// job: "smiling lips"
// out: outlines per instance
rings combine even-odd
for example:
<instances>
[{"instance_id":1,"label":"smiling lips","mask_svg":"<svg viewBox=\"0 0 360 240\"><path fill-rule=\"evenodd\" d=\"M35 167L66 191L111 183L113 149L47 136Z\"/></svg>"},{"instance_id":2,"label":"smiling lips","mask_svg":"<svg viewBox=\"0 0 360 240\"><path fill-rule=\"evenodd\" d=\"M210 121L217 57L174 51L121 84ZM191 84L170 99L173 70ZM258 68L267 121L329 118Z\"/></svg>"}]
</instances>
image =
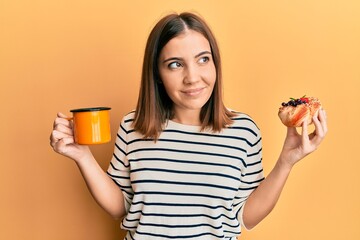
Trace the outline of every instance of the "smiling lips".
<instances>
[{"instance_id":1,"label":"smiling lips","mask_svg":"<svg viewBox=\"0 0 360 240\"><path fill-rule=\"evenodd\" d=\"M199 88L189 89L181 91L183 93L186 95L191 96L195 96L201 93L203 89L206 89L203 87L201 88Z\"/></svg>"}]
</instances>

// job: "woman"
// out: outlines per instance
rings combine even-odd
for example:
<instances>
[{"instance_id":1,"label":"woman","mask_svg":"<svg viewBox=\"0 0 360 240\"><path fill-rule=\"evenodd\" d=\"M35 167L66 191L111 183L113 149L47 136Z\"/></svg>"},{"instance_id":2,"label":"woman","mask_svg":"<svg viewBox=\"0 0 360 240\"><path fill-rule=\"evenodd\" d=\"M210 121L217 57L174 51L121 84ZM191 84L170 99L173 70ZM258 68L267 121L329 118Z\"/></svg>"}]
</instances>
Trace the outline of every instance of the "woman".
<instances>
[{"instance_id":1,"label":"woman","mask_svg":"<svg viewBox=\"0 0 360 240\"><path fill-rule=\"evenodd\" d=\"M302 135L298 134L295 128L288 128L283 148L274 168L265 180L263 175L261 134L255 123L248 115L229 110L224 105L222 99L222 88L221 65L218 46L212 33L206 23L196 15L189 13L169 15L161 19L152 30L148 39L144 57L141 86L136 110L126 115L121 122L116 141L114 153L107 174L100 168L87 146L74 144L72 125L60 112L54 123L54 129L51 135L51 145L55 151L73 159L78 166L95 200L110 214L115 218L123 218L121 225L128 232L125 239L235 239L241 232L241 226L251 229L267 216L276 204L288 176L294 164L318 147L326 134L327 128L325 112L321 109L314 118L315 132L308 134L306 121L302 126Z\"/></svg>"}]
</instances>

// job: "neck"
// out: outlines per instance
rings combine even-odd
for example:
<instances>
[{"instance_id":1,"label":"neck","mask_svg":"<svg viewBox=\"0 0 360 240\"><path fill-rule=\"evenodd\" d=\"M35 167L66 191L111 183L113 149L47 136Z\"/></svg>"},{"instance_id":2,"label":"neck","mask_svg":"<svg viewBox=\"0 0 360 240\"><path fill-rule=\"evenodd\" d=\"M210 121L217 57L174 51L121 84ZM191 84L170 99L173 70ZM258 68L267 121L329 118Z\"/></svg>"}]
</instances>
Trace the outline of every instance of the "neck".
<instances>
[{"instance_id":1,"label":"neck","mask_svg":"<svg viewBox=\"0 0 360 240\"><path fill-rule=\"evenodd\" d=\"M200 115L200 111L198 110L187 110L185 111L175 111L174 114L173 118L171 120L182 124L189 125L201 126Z\"/></svg>"}]
</instances>

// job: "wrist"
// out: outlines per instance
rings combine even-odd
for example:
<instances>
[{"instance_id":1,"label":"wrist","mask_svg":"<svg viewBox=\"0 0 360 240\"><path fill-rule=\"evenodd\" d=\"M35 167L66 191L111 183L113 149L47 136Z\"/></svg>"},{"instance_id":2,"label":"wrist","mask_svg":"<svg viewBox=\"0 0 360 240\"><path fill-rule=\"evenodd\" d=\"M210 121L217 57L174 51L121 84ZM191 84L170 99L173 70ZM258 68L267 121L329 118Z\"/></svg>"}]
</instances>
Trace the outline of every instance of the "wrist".
<instances>
[{"instance_id":1,"label":"wrist","mask_svg":"<svg viewBox=\"0 0 360 240\"><path fill-rule=\"evenodd\" d=\"M290 161L287 161L284 157L280 156L276 164L276 166L280 171L285 173L288 174L290 173L294 165L294 164L288 162Z\"/></svg>"},{"instance_id":2,"label":"wrist","mask_svg":"<svg viewBox=\"0 0 360 240\"><path fill-rule=\"evenodd\" d=\"M74 158L73 158L77 165L87 164L93 160L94 160L94 158L89 148L87 147L86 147L87 149L78 153L76 157Z\"/></svg>"}]
</instances>

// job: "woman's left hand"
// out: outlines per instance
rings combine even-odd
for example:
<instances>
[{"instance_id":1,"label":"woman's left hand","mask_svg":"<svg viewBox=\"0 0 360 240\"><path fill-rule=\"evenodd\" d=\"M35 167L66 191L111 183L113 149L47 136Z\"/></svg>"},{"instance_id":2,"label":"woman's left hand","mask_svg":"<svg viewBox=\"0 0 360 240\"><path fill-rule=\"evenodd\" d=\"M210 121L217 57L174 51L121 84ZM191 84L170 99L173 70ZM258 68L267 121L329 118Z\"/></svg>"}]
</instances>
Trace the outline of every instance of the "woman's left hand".
<instances>
[{"instance_id":1,"label":"woman's left hand","mask_svg":"<svg viewBox=\"0 0 360 240\"><path fill-rule=\"evenodd\" d=\"M316 150L323 140L328 130L327 127L327 119L325 111L321 108L314 116L312 120L315 126L314 132L310 134L308 132L308 126L306 121L303 122L301 135L298 133L295 127L288 127L286 137L281 154L280 155L280 160L287 165L291 167L300 160L309 154Z\"/></svg>"}]
</instances>

